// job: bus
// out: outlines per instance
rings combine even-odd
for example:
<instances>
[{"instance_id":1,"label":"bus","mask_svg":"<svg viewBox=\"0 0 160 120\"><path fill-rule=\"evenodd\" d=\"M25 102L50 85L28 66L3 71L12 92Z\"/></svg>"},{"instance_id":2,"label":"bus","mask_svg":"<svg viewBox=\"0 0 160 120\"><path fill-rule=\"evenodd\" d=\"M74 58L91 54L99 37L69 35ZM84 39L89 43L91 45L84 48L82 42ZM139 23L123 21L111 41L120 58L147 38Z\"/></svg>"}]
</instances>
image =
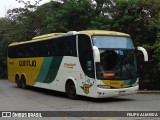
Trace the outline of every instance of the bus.
<instances>
[{"instance_id":1,"label":"bus","mask_svg":"<svg viewBox=\"0 0 160 120\"><path fill-rule=\"evenodd\" d=\"M8 68L8 80L16 84L20 88L25 88L28 86L32 86L36 87L43 88L55 91L65 92L70 99L75 99L79 96L85 96L95 98L103 98L112 97L137 93L139 86L139 80L137 72L136 51L139 50L143 52L144 61L148 61L148 55L146 50L142 47L134 47L130 35L124 33L112 31L98 30L85 30L83 31L70 31L66 33L53 33L39 36L35 37L31 40L23 42L14 42L8 46L8 56L7 60Z\"/></svg>"}]
</instances>

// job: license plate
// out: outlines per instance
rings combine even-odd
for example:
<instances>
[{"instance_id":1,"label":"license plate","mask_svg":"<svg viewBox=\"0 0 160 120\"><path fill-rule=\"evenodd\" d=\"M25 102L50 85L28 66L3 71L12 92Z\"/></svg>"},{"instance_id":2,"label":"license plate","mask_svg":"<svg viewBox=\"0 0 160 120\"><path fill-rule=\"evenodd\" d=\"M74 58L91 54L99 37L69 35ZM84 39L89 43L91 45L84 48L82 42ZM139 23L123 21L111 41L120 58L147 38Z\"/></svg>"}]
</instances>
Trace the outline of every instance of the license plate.
<instances>
[{"instance_id":1,"label":"license plate","mask_svg":"<svg viewBox=\"0 0 160 120\"><path fill-rule=\"evenodd\" d=\"M120 94L122 95L126 93L126 91L119 91L119 95Z\"/></svg>"}]
</instances>

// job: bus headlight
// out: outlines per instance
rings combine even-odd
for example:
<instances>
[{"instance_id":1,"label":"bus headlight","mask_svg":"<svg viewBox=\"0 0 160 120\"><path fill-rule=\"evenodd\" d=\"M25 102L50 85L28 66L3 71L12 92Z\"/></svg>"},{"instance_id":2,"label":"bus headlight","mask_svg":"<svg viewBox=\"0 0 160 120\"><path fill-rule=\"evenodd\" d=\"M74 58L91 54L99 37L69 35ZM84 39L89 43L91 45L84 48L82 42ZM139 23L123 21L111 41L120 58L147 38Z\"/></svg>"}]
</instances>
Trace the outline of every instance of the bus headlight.
<instances>
[{"instance_id":1,"label":"bus headlight","mask_svg":"<svg viewBox=\"0 0 160 120\"><path fill-rule=\"evenodd\" d=\"M97 85L97 87L105 89L110 89L110 86L102 85Z\"/></svg>"}]
</instances>

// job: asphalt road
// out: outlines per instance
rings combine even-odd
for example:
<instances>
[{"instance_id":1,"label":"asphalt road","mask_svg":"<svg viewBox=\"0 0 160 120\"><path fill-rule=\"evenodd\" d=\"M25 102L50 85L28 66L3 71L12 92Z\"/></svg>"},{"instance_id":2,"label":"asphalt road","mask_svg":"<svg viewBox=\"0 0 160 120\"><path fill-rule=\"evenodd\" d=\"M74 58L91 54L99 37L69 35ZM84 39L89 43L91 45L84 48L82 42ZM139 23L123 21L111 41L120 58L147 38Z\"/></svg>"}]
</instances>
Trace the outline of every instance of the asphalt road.
<instances>
[{"instance_id":1,"label":"asphalt road","mask_svg":"<svg viewBox=\"0 0 160 120\"><path fill-rule=\"evenodd\" d=\"M71 100L64 95L66 94L58 92L54 91L31 87L26 90L22 89L16 87L16 84L12 83L11 83L7 80L0 80L0 111L160 111L160 94L137 94L113 98L99 99L94 99L85 97L81 97L77 100ZM105 117L101 118L97 117L76 117L74 116L70 118L66 117L55 117L54 119L62 120L126 120L130 119L131 120L135 120L135 116L134 118L126 118L108 117L110 118ZM137 120L159 120L160 118L160 117L156 118L141 117L139 118L138 116ZM52 119L54 118L46 118L48 119ZM17 120L17 118L14 119Z\"/></svg>"}]
</instances>

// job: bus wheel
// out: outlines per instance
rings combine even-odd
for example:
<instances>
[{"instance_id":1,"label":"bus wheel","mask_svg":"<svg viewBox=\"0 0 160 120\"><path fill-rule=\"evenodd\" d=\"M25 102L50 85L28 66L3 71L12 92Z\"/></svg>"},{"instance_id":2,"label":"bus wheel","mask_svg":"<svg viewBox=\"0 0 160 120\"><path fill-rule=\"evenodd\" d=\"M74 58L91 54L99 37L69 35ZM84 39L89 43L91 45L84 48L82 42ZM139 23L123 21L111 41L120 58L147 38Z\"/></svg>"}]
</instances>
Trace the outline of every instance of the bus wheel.
<instances>
[{"instance_id":1,"label":"bus wheel","mask_svg":"<svg viewBox=\"0 0 160 120\"><path fill-rule=\"evenodd\" d=\"M18 88L22 88L22 83L18 75L16 75L15 80L16 83Z\"/></svg>"},{"instance_id":2,"label":"bus wheel","mask_svg":"<svg viewBox=\"0 0 160 120\"><path fill-rule=\"evenodd\" d=\"M67 96L71 99L77 99L76 88L73 82L68 82L66 88L66 92Z\"/></svg>"},{"instance_id":3,"label":"bus wheel","mask_svg":"<svg viewBox=\"0 0 160 120\"><path fill-rule=\"evenodd\" d=\"M27 88L26 81L25 77L23 75L21 78L22 88L25 89Z\"/></svg>"}]
</instances>

